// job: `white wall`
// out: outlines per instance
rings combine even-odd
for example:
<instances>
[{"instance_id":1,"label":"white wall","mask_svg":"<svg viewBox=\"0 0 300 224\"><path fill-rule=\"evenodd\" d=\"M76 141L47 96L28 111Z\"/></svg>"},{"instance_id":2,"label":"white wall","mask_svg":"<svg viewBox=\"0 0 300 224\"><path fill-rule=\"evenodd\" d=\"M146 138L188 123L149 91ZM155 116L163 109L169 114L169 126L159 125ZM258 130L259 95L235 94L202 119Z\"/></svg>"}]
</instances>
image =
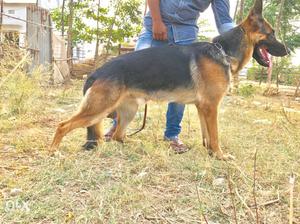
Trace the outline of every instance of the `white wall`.
<instances>
[{"instance_id":1,"label":"white wall","mask_svg":"<svg viewBox=\"0 0 300 224\"><path fill-rule=\"evenodd\" d=\"M46 9L49 9L54 8L59 6L61 0L4 0L4 3L17 4L36 4L38 1L38 5Z\"/></svg>"},{"instance_id":2,"label":"white wall","mask_svg":"<svg viewBox=\"0 0 300 224\"><path fill-rule=\"evenodd\" d=\"M60 6L60 1L58 0L39 0L39 5L43 8L47 9L51 9L56 8Z\"/></svg>"},{"instance_id":3,"label":"white wall","mask_svg":"<svg viewBox=\"0 0 300 224\"><path fill-rule=\"evenodd\" d=\"M3 18L3 30L6 31L17 31L21 33L25 33L26 31L26 23L22 21L11 18L8 17L4 15ZM24 4L4 4L4 13L12 16L20 18L26 20L26 16L27 16L26 12L26 8ZM9 11L10 10L14 10L14 14L10 14Z\"/></svg>"},{"instance_id":4,"label":"white wall","mask_svg":"<svg viewBox=\"0 0 300 224\"><path fill-rule=\"evenodd\" d=\"M27 5L32 2L36 3L36 0L5 0L4 3L4 13L21 19L26 20L27 15L26 10ZM21 33L25 33L26 31L26 23L22 21L11 18L8 17L4 15L3 18L3 30L6 31L17 31ZM59 6L59 0L39 0L39 6L45 9L50 9L55 8ZM15 12L14 14L10 14L8 10L14 10ZM22 2L20 3L14 3L16 2Z\"/></svg>"},{"instance_id":5,"label":"white wall","mask_svg":"<svg viewBox=\"0 0 300 224\"><path fill-rule=\"evenodd\" d=\"M300 54L300 49L296 49L295 51L296 52L292 54L292 64L298 66L300 66L300 62L299 58Z\"/></svg>"}]
</instances>

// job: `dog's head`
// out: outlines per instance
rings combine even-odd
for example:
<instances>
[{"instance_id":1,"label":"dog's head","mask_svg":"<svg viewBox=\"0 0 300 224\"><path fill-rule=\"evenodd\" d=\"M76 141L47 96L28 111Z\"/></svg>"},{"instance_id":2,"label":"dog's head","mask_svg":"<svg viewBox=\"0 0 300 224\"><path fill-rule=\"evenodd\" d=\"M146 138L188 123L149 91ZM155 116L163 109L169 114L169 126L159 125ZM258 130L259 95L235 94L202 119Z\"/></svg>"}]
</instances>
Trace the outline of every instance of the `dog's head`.
<instances>
[{"instance_id":1,"label":"dog's head","mask_svg":"<svg viewBox=\"0 0 300 224\"><path fill-rule=\"evenodd\" d=\"M262 0L255 0L254 6L252 8L248 16L245 21L241 25L242 27L248 35L250 39L254 44L253 58L262 66L269 67L270 63L269 59L266 52L274 56L281 56L279 57L286 56L290 52L288 48L277 40L275 34L274 30L270 24L263 18L262 11L263 5Z\"/></svg>"}]
</instances>

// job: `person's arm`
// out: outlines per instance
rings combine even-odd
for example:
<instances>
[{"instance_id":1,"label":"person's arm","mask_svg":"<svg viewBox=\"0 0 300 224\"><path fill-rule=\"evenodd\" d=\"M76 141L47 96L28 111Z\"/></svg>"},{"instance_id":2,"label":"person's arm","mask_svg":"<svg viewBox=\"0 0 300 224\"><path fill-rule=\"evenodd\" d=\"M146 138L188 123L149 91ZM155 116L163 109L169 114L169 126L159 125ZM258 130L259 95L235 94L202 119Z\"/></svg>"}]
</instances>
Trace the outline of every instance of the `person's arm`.
<instances>
[{"instance_id":1,"label":"person's arm","mask_svg":"<svg viewBox=\"0 0 300 224\"><path fill-rule=\"evenodd\" d=\"M229 0L213 0L212 3L212 9L214 14L216 25L220 34L221 34L231 29L235 26L235 24L232 19L230 15L230 5Z\"/></svg>"},{"instance_id":2,"label":"person's arm","mask_svg":"<svg viewBox=\"0 0 300 224\"><path fill-rule=\"evenodd\" d=\"M157 40L166 40L167 38L167 29L165 24L163 23L160 12L160 0L147 0L152 19L152 26L153 38Z\"/></svg>"}]
</instances>

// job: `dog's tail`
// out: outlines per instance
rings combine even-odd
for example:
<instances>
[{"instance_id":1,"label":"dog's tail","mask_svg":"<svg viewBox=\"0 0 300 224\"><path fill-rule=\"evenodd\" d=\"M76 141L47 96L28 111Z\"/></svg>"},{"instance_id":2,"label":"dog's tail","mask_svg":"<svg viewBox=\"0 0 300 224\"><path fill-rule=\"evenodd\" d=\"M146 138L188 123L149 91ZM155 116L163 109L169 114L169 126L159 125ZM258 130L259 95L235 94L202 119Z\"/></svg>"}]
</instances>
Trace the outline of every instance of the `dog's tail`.
<instances>
[{"instance_id":1,"label":"dog's tail","mask_svg":"<svg viewBox=\"0 0 300 224\"><path fill-rule=\"evenodd\" d=\"M96 79L91 75L92 76L89 76L85 82L83 89L83 95L85 95L88 89L92 86Z\"/></svg>"}]
</instances>

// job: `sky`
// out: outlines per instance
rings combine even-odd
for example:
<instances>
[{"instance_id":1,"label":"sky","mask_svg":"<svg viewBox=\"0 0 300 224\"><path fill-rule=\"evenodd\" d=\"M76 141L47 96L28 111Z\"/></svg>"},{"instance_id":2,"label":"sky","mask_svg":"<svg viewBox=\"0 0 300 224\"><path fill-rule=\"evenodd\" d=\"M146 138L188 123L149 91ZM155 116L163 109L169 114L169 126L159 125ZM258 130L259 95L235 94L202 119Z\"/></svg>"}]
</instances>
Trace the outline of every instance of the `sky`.
<instances>
[{"instance_id":1,"label":"sky","mask_svg":"<svg viewBox=\"0 0 300 224\"><path fill-rule=\"evenodd\" d=\"M200 14L200 16L199 20L203 19L207 21L208 23L212 28L213 32L210 32L205 35L208 35L210 37L214 37L218 35L218 32L216 27L213 13L211 7L209 7L205 12ZM234 13L237 1L238 0L230 0L230 14L233 19L233 17ZM199 27L199 32L201 32L201 27Z\"/></svg>"}]
</instances>

